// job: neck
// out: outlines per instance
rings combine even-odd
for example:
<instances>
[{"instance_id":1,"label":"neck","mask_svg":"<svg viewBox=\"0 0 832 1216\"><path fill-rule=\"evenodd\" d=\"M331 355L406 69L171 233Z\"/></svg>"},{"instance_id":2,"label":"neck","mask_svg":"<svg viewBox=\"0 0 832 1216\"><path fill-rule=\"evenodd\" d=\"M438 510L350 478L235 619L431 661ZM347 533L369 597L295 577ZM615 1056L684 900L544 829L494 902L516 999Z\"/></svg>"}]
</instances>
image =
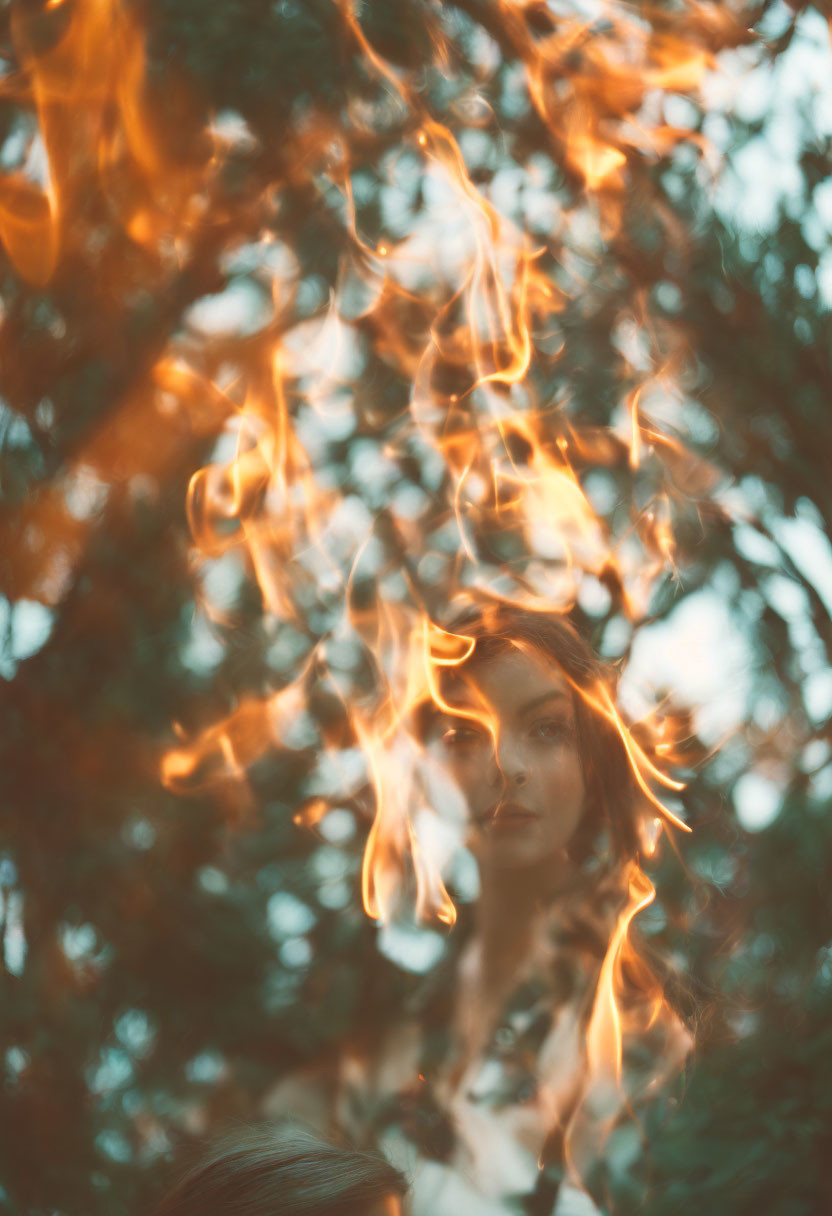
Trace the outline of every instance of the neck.
<instances>
[{"instance_id":1,"label":"neck","mask_svg":"<svg viewBox=\"0 0 832 1216\"><path fill-rule=\"evenodd\" d=\"M515 971L529 950L535 921L539 912L549 906L563 888L569 866L564 857L554 857L533 866L484 869L481 873L481 893L477 908L477 926L482 952L483 975L502 976L508 971Z\"/></svg>"}]
</instances>

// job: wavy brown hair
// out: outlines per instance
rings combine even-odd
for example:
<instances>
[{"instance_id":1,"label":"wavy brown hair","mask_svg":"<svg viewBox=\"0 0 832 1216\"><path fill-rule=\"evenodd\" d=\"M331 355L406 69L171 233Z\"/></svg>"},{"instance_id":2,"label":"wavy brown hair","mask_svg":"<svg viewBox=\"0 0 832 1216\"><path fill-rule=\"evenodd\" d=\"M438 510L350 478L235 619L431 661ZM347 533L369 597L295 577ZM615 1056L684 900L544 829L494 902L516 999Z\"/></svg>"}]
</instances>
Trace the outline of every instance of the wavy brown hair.
<instances>
[{"instance_id":1,"label":"wavy brown hair","mask_svg":"<svg viewBox=\"0 0 832 1216\"><path fill-rule=\"evenodd\" d=\"M372 1207L393 1196L403 1196L407 1188L403 1175L379 1156L332 1143L297 1125L280 1124L245 1129L229 1134L216 1142L190 1167L156 1207L152 1216L366 1216Z\"/></svg>"},{"instance_id":2,"label":"wavy brown hair","mask_svg":"<svg viewBox=\"0 0 832 1216\"><path fill-rule=\"evenodd\" d=\"M571 687L577 737L586 794L586 812L568 851L576 861L588 856L604 829L608 832L612 853L619 861L634 856L639 847L637 824L640 795L622 739L614 725L592 708L581 692L592 693L601 683L614 692L616 669L602 662L565 616L554 612L537 612L498 599L484 599L455 614L445 624L446 630L473 638L476 644L470 656L456 668L443 668L443 679L449 673L475 672L477 667L512 649L530 649L562 670ZM425 735L433 708L426 705L417 723L418 733Z\"/></svg>"}]
</instances>

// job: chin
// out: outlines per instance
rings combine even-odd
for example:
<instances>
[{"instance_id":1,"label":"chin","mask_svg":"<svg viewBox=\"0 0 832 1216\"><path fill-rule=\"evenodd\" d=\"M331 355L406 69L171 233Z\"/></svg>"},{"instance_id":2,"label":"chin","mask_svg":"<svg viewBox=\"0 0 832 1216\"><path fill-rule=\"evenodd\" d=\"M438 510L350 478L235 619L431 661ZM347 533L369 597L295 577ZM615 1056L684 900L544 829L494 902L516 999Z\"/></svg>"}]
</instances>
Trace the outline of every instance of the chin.
<instances>
[{"instance_id":1,"label":"chin","mask_svg":"<svg viewBox=\"0 0 832 1216\"><path fill-rule=\"evenodd\" d=\"M547 861L555 863L563 858L565 845L549 846L544 847L538 840L502 840L481 842L473 849L482 868L493 870L521 870L525 868L538 868Z\"/></svg>"}]
</instances>

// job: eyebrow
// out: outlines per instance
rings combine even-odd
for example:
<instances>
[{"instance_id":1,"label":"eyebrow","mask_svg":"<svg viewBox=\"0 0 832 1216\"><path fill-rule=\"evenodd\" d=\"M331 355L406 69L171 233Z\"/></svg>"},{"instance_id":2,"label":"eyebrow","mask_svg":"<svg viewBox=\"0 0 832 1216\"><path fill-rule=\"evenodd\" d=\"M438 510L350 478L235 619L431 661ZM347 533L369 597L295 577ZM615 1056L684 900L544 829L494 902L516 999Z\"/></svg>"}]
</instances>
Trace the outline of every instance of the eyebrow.
<instances>
[{"instance_id":1,"label":"eyebrow","mask_svg":"<svg viewBox=\"0 0 832 1216\"><path fill-rule=\"evenodd\" d=\"M550 690L532 699L521 706L518 712L521 716L528 713L544 704L554 701L559 701L570 702L571 699L568 693L560 690Z\"/></svg>"},{"instance_id":2,"label":"eyebrow","mask_svg":"<svg viewBox=\"0 0 832 1216\"><path fill-rule=\"evenodd\" d=\"M545 704L558 701L567 704L571 704L571 697L569 693L558 689L552 689L533 698L518 708L517 712L518 716L523 716L529 713ZM464 711L478 708L475 702L471 701L456 704L448 701L448 706L450 711L459 710ZM441 710L439 715L450 716L457 716L447 710Z\"/></svg>"}]
</instances>

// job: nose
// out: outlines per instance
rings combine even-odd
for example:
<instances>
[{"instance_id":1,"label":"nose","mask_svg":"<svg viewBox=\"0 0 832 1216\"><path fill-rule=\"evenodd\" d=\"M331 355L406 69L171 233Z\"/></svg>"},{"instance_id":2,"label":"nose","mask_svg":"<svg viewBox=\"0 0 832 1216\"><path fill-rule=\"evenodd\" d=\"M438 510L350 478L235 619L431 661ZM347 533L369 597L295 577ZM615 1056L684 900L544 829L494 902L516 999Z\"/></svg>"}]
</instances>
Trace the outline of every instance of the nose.
<instances>
[{"instance_id":1,"label":"nose","mask_svg":"<svg viewBox=\"0 0 832 1216\"><path fill-rule=\"evenodd\" d=\"M491 760L490 773L491 785L496 786L501 784L506 788L522 788L529 780L526 762L522 750L507 732L498 738Z\"/></svg>"}]
</instances>

